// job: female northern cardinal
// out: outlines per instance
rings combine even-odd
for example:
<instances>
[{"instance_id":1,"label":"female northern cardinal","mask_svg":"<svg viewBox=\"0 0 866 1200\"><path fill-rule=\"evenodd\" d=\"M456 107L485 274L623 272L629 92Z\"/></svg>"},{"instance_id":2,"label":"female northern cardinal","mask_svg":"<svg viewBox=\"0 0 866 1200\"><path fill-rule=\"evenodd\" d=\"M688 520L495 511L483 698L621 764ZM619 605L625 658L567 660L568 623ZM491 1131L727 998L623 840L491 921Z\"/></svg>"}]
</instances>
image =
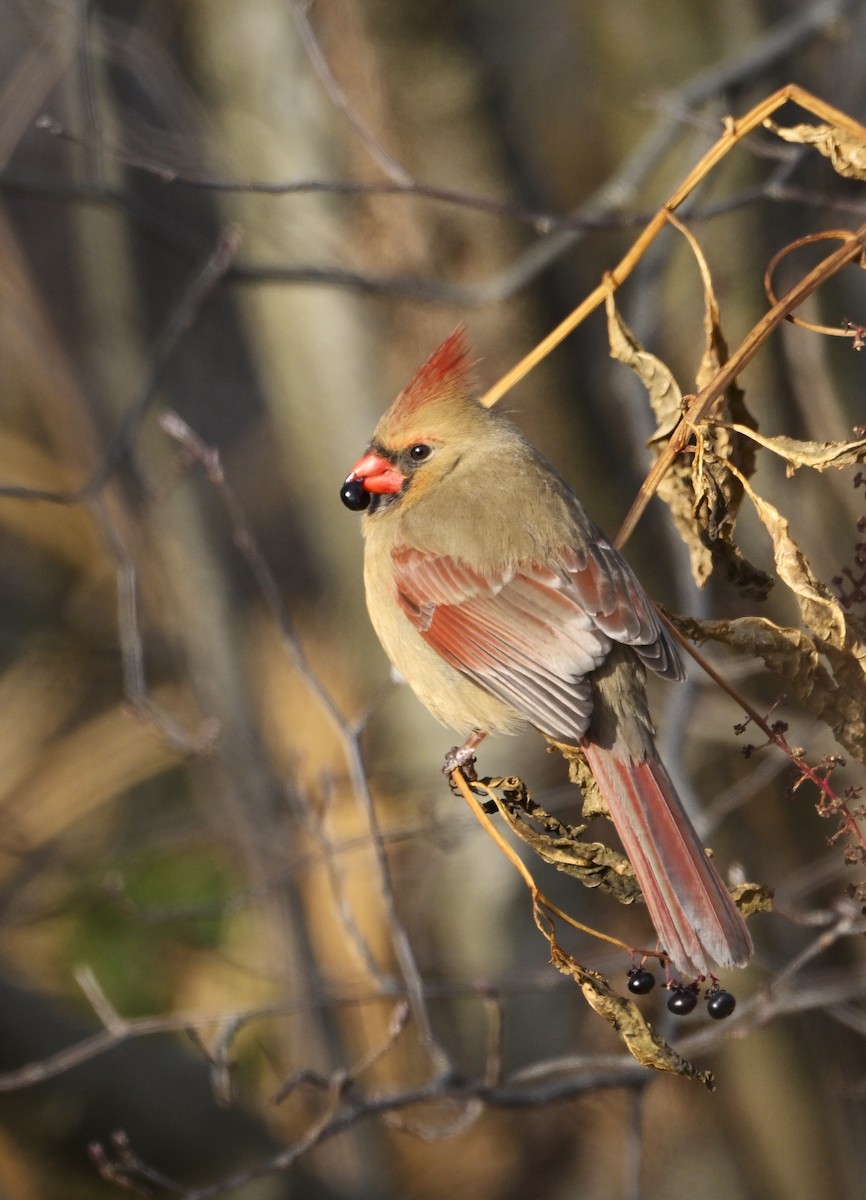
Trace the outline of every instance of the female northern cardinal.
<instances>
[{"instance_id":1,"label":"female northern cardinal","mask_svg":"<svg viewBox=\"0 0 866 1200\"><path fill-rule=\"evenodd\" d=\"M459 329L433 353L377 424L372 443L345 480L341 496L350 509L364 509L365 579L369 615L390 660L435 717L469 737L451 764L466 762L487 732L512 732L527 721L549 736L580 742L636 875L662 946L677 968L696 976L709 974L713 966L745 966L753 949L749 933L716 869L706 855L656 750L645 692L645 666L667 679L682 678L680 659L653 606L623 558L592 523L569 486L508 420L477 402L468 389L465 339Z\"/></svg>"}]
</instances>

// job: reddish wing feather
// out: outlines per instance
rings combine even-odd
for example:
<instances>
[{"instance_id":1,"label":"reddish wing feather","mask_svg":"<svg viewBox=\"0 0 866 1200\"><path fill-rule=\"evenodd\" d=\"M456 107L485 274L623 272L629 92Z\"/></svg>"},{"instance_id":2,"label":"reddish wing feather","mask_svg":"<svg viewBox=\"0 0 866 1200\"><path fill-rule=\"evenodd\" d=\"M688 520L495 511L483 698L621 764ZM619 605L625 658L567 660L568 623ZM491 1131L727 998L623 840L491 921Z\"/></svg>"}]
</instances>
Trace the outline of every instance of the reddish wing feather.
<instances>
[{"instance_id":1,"label":"reddish wing feather","mask_svg":"<svg viewBox=\"0 0 866 1200\"><path fill-rule=\"evenodd\" d=\"M611 641L592 613L588 612L567 573L544 567L523 567L488 579L461 560L443 556L432 556L404 548L393 555L398 599L407 616L428 643L449 662L490 693L509 704L539 728L554 736L583 736L591 714L590 687L585 677L605 660Z\"/></svg>"},{"instance_id":2,"label":"reddish wing feather","mask_svg":"<svg viewBox=\"0 0 866 1200\"><path fill-rule=\"evenodd\" d=\"M624 558L602 535L580 550L569 549L562 558L577 600L593 617L598 627L614 641L632 646L647 667L666 679L677 680L684 676L679 654L661 623L657 611Z\"/></svg>"},{"instance_id":3,"label":"reddish wing feather","mask_svg":"<svg viewBox=\"0 0 866 1200\"><path fill-rule=\"evenodd\" d=\"M603 663L612 641L631 645L648 666L667 678L681 678L680 658L661 626L656 611L622 556L601 536L580 550L569 550L561 555L562 569L534 565L512 568L488 578L462 560L402 547L393 556L399 603L420 633L443 657L492 693L514 705L526 718L553 735L582 736L591 712L585 676ZM533 686L515 703L514 688L503 684L513 669ZM552 705L562 724L551 723L551 691L557 696ZM545 699L541 708L533 699L540 690Z\"/></svg>"}]
</instances>

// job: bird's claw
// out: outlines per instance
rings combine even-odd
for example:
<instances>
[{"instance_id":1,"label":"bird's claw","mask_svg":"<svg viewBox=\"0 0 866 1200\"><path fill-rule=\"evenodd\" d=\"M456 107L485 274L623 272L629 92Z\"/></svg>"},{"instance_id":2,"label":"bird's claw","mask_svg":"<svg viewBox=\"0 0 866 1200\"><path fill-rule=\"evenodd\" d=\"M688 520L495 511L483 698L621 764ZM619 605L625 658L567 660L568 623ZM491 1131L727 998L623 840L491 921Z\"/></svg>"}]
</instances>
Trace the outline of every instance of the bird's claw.
<instances>
[{"instance_id":1,"label":"bird's claw","mask_svg":"<svg viewBox=\"0 0 866 1200\"><path fill-rule=\"evenodd\" d=\"M446 755L442 773L449 775L459 768L468 782L475 782L478 778L475 767L476 759L473 747L465 745L459 747L455 746Z\"/></svg>"}]
</instances>

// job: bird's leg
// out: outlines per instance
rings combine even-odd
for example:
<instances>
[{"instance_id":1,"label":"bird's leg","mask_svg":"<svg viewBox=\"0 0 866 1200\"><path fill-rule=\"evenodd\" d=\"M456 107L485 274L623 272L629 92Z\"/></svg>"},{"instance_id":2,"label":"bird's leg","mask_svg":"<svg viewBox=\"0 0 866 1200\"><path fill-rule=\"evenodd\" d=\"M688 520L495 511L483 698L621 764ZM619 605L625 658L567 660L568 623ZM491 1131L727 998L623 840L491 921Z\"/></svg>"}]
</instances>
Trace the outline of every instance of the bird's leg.
<instances>
[{"instance_id":1,"label":"bird's leg","mask_svg":"<svg viewBox=\"0 0 866 1200\"><path fill-rule=\"evenodd\" d=\"M478 778L474 769L476 749L486 735L485 731L474 730L462 746L452 748L446 756L443 772L450 775L456 769L461 768L470 782Z\"/></svg>"}]
</instances>

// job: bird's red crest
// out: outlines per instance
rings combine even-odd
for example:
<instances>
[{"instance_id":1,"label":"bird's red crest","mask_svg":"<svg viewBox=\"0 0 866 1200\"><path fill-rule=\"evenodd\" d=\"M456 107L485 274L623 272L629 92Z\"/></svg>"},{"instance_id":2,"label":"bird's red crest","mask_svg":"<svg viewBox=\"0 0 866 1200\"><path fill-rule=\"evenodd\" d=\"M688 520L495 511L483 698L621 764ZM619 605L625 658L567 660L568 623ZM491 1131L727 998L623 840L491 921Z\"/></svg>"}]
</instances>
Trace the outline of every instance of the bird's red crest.
<instances>
[{"instance_id":1,"label":"bird's red crest","mask_svg":"<svg viewBox=\"0 0 866 1200\"><path fill-rule=\"evenodd\" d=\"M459 326L430 356L426 362L421 366L401 393L395 405L401 417L413 412L430 400L451 392L464 389L468 373L472 365L468 360L468 349L464 327Z\"/></svg>"}]
</instances>

